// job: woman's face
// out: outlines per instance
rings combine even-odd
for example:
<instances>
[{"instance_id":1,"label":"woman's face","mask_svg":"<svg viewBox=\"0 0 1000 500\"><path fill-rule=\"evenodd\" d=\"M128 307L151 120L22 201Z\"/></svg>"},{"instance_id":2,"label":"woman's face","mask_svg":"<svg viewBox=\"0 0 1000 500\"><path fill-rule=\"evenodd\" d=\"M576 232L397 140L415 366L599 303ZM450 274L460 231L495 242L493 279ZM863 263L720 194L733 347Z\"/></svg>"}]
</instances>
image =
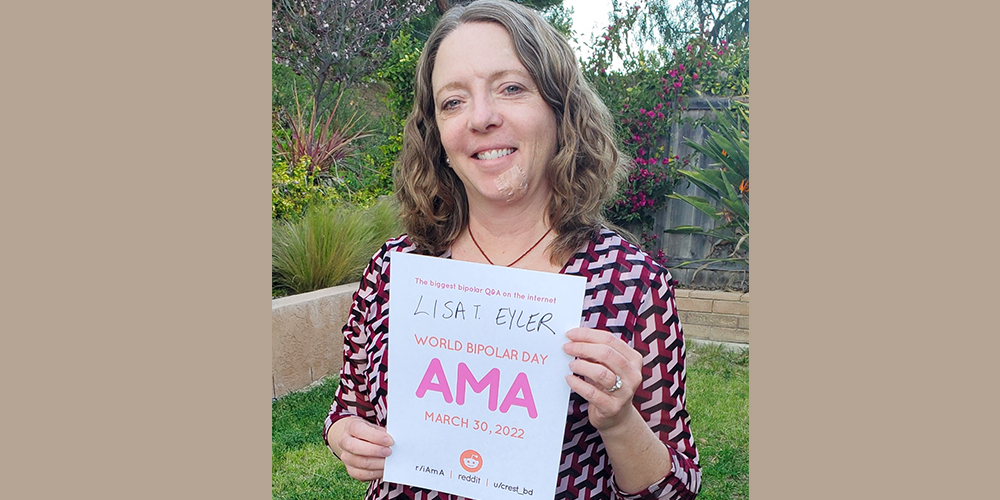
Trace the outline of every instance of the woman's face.
<instances>
[{"instance_id":1,"label":"woman's face","mask_svg":"<svg viewBox=\"0 0 1000 500\"><path fill-rule=\"evenodd\" d=\"M432 74L432 88L435 101L435 118L450 165L463 182L471 204L531 202L546 203L551 191L544 173L557 150L557 124L555 114L542 98L536 84L516 55L510 35L499 25L491 23L467 23L459 26L441 42Z\"/></svg>"}]
</instances>

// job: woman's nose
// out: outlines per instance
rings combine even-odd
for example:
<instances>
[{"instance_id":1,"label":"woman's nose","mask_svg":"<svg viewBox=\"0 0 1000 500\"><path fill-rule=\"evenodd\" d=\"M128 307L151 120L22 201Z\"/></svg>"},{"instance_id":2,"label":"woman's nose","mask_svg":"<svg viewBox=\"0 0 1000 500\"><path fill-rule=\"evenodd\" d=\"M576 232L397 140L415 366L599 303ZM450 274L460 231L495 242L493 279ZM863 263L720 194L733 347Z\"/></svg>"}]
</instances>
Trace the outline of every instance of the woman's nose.
<instances>
[{"instance_id":1,"label":"woman's nose","mask_svg":"<svg viewBox=\"0 0 1000 500\"><path fill-rule=\"evenodd\" d=\"M485 132L492 128L498 127L503 124L503 119L494 99L489 96L485 96L474 99L469 120L469 129L474 131Z\"/></svg>"}]
</instances>

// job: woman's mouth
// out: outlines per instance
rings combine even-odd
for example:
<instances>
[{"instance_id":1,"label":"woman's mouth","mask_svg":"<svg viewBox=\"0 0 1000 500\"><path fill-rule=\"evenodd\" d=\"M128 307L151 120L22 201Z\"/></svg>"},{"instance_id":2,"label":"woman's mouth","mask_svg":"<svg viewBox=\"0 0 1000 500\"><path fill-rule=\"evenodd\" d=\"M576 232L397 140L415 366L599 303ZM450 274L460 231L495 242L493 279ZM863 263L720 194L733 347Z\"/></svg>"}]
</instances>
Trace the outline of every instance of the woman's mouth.
<instances>
[{"instance_id":1,"label":"woman's mouth","mask_svg":"<svg viewBox=\"0 0 1000 500\"><path fill-rule=\"evenodd\" d=\"M482 160L493 160L501 157L506 156L516 151L516 148L506 148L502 149L496 149L485 151L478 153L474 154L473 157Z\"/></svg>"}]
</instances>

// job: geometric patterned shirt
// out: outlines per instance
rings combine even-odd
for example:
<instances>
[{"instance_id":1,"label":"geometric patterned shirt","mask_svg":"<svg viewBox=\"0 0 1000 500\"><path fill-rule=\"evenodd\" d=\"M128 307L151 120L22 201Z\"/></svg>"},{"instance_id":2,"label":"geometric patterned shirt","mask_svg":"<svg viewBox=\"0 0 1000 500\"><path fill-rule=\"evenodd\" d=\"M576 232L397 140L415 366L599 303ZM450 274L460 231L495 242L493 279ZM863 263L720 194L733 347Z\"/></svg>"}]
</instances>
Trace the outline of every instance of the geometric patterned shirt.
<instances>
[{"instance_id":1,"label":"geometric patterned shirt","mask_svg":"<svg viewBox=\"0 0 1000 500\"><path fill-rule=\"evenodd\" d=\"M635 393L633 403L656 436L667 446L673 465L673 472L646 489L634 494L624 494L619 490L599 432L588 422L588 401L571 391L555 500L600 499L632 500L643 499L693 499L700 488L701 478L698 455L690 429L690 417L685 408L685 344L675 305L674 292L669 271L639 249L609 229L603 228L600 234L574 255L560 273L581 276L587 279L581 325L614 333L643 356L642 383ZM344 328L344 364L340 374L340 385L324 426L323 439L333 422L349 416L359 416L382 427L386 425L386 360L391 252L414 252L415 246L405 235L389 241L377 252L365 270ZM464 500L459 496L374 479L367 488L366 500L425 499ZM440 257L450 258L450 251Z\"/></svg>"}]
</instances>

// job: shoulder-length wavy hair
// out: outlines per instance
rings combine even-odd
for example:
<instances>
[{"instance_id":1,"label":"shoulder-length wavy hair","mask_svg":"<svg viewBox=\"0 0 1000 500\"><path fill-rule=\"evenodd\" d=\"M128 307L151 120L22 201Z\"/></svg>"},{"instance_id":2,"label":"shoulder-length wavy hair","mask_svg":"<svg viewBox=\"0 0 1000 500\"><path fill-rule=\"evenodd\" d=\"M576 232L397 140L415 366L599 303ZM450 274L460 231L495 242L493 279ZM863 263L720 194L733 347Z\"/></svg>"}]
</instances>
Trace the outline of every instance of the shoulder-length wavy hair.
<instances>
[{"instance_id":1,"label":"shoulder-length wavy hair","mask_svg":"<svg viewBox=\"0 0 1000 500\"><path fill-rule=\"evenodd\" d=\"M573 51L563 37L536 12L508 0L478 0L468 5L453 7L446 11L429 36L417 65L414 106L405 123L402 148L394 169L394 183L406 231L421 253L439 255L449 248L467 226L469 219L468 201L463 183L447 165L436 121L431 77L440 43L461 24L478 22L499 24L510 34L517 56L536 83L544 100L554 111L557 122L557 153L545 172L554 192L548 207L549 220L558 235L551 246L552 264L562 265L606 223L602 213L605 204L613 194L624 170L621 155L616 145L612 118L607 108L583 76Z\"/></svg>"}]
</instances>

